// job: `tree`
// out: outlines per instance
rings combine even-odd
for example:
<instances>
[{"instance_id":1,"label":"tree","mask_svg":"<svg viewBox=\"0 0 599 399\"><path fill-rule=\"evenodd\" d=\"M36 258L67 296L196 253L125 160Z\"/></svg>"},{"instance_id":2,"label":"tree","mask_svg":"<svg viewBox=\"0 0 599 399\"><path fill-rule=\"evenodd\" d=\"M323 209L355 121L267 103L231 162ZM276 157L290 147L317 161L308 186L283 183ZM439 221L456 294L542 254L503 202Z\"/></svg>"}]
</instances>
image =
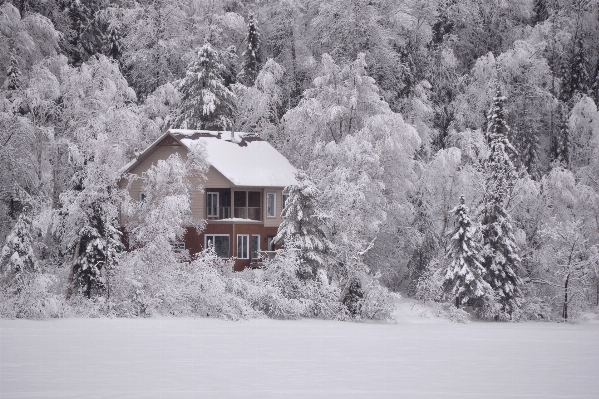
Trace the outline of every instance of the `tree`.
<instances>
[{"instance_id":1,"label":"tree","mask_svg":"<svg viewBox=\"0 0 599 399\"><path fill-rule=\"evenodd\" d=\"M567 89L570 99L576 95L582 95L587 93L588 91L590 80L587 68L587 60L582 35L577 38L575 45L575 51L571 62L569 74L569 86Z\"/></svg>"},{"instance_id":2,"label":"tree","mask_svg":"<svg viewBox=\"0 0 599 399\"><path fill-rule=\"evenodd\" d=\"M519 267L520 259L517 253L519 249L515 242L511 218L505 208L506 203L509 198L517 176L513 164L507 151L514 151L507 137L509 129L506 123L503 109L505 100L498 88L488 117L489 121L488 125L487 136L490 143L490 155L485 164L486 180L486 187L482 225L484 266L486 270L486 280L495 291L502 313L496 317L513 317L520 307L522 294L520 290L521 280L515 272Z\"/></svg>"},{"instance_id":3,"label":"tree","mask_svg":"<svg viewBox=\"0 0 599 399\"><path fill-rule=\"evenodd\" d=\"M537 278L534 282L548 285L557 289L561 293L562 300L557 300L561 305L561 315L564 320L568 320L569 314L573 304L577 304L580 309L589 291L594 278L593 265L599 262L599 248L590 244L584 234L582 221L574 220L563 223L552 220L547 221L548 227L542 231L542 235L545 240L541 260L549 272L545 278Z\"/></svg>"},{"instance_id":4,"label":"tree","mask_svg":"<svg viewBox=\"0 0 599 399\"><path fill-rule=\"evenodd\" d=\"M225 86L223 77L224 67L221 62L219 53L207 42L198 52L196 57L189 66L185 77L181 82L179 88L181 95L181 103L178 114L174 122L176 126L189 129L217 129L228 130L232 124L231 118L235 101L235 95L229 88Z\"/></svg>"},{"instance_id":5,"label":"tree","mask_svg":"<svg viewBox=\"0 0 599 399\"><path fill-rule=\"evenodd\" d=\"M122 54L122 35L118 25L114 23L109 25L108 34L108 38L106 46L105 54L110 57L118 61Z\"/></svg>"},{"instance_id":6,"label":"tree","mask_svg":"<svg viewBox=\"0 0 599 399\"><path fill-rule=\"evenodd\" d=\"M8 81L7 88L9 90L15 90L19 89L21 84L20 81L21 73L19 68L17 59L11 54L10 65L7 71L7 83Z\"/></svg>"},{"instance_id":7,"label":"tree","mask_svg":"<svg viewBox=\"0 0 599 399\"><path fill-rule=\"evenodd\" d=\"M317 187L311 182L306 174L300 171L296 175L297 184L287 187L288 197L286 204L282 212L283 222L280 226L274 241L298 252L299 265L298 276L303 279L315 279L319 270L327 269L331 260L332 245L326 236L324 229L326 225L326 219L318 207L320 193Z\"/></svg>"},{"instance_id":8,"label":"tree","mask_svg":"<svg viewBox=\"0 0 599 399\"><path fill-rule=\"evenodd\" d=\"M571 152L571 141L568 123L569 115L568 107L566 103L562 101L559 101L557 106L556 127L553 134L550 138L549 157L551 162L557 161L567 168L570 168Z\"/></svg>"},{"instance_id":9,"label":"tree","mask_svg":"<svg viewBox=\"0 0 599 399\"><path fill-rule=\"evenodd\" d=\"M549 14L547 9L546 0L534 0L533 13L533 25L535 25L541 23L545 21L549 18Z\"/></svg>"},{"instance_id":10,"label":"tree","mask_svg":"<svg viewBox=\"0 0 599 399\"><path fill-rule=\"evenodd\" d=\"M447 254L451 261L446 269L443 284L444 290L454 299L456 307L469 305L479 309L495 300L493 290L484 278L486 271L483 265L484 260L480 254L481 247L476 240L476 229L472 224L469 215L469 210L465 203L463 195L460 199L460 204L451 211L455 216L457 225L453 232Z\"/></svg>"},{"instance_id":11,"label":"tree","mask_svg":"<svg viewBox=\"0 0 599 399\"><path fill-rule=\"evenodd\" d=\"M260 70L261 65L260 46L260 33L257 26L257 22L255 19L253 14L249 15L248 29L248 33L246 38L247 46L246 50L242 54L243 61L242 68L239 79L242 82L247 86L251 86L253 85Z\"/></svg>"},{"instance_id":12,"label":"tree","mask_svg":"<svg viewBox=\"0 0 599 399\"><path fill-rule=\"evenodd\" d=\"M6 239L5 244L0 255L0 270L6 275L16 275L22 273L26 273L33 272L37 270L35 257L33 251L33 240L31 235L32 223L31 219L26 212L22 212L19 216L15 225Z\"/></svg>"}]
</instances>

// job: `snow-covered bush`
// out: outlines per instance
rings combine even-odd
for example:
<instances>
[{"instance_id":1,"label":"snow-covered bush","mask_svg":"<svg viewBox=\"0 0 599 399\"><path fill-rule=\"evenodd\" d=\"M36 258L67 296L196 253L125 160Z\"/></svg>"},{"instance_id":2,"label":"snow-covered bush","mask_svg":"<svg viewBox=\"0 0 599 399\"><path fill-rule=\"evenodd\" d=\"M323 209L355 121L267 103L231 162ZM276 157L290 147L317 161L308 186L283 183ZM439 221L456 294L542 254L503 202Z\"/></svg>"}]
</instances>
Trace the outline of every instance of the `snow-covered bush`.
<instances>
[{"instance_id":1,"label":"snow-covered bush","mask_svg":"<svg viewBox=\"0 0 599 399\"><path fill-rule=\"evenodd\" d=\"M0 282L0 317L38 319L62 317L68 315L69 308L62 295L58 295L55 291L57 279L52 273L30 272L23 272L8 281L5 280Z\"/></svg>"}]
</instances>

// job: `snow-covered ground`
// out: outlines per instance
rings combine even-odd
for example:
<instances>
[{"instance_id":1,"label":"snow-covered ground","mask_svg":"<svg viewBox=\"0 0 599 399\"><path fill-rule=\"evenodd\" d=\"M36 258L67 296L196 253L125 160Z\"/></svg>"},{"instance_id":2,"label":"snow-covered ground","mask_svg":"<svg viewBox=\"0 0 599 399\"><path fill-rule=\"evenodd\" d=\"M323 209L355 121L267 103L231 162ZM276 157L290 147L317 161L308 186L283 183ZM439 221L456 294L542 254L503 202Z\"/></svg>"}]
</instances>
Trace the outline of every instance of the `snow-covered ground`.
<instances>
[{"instance_id":1,"label":"snow-covered ground","mask_svg":"<svg viewBox=\"0 0 599 399\"><path fill-rule=\"evenodd\" d=\"M599 323L587 322L574 325L559 323L488 323L454 324L443 320L421 317L422 309L405 300L400 306L397 323L388 324L335 322L314 320L285 321L259 320L232 322L210 319L163 318L159 319L69 319L40 321L0 320L0 398L374 398L599 398Z\"/></svg>"}]
</instances>

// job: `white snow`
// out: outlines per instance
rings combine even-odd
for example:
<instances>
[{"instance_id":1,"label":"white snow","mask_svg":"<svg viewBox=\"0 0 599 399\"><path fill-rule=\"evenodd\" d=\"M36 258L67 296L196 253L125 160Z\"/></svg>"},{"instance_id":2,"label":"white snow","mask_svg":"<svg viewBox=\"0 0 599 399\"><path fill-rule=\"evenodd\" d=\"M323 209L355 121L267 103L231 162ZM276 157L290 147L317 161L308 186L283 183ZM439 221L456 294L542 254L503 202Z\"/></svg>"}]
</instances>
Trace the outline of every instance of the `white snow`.
<instances>
[{"instance_id":1,"label":"white snow","mask_svg":"<svg viewBox=\"0 0 599 399\"><path fill-rule=\"evenodd\" d=\"M552 323L473 323L464 325L420 316L425 309L404 300L396 324L354 323L313 320L286 321L264 320L233 322L210 319L169 318L153 319L69 319L40 321L18 320L0 320L0 398L278 398L498 398L597 398L599 393L597 366L599 362L599 324L583 323L576 325Z\"/></svg>"},{"instance_id":2,"label":"white snow","mask_svg":"<svg viewBox=\"0 0 599 399\"><path fill-rule=\"evenodd\" d=\"M266 141L253 141L247 142L247 146L241 146L237 144L246 133L235 133L235 138L231 137L231 132L221 132L221 139L216 139L216 132L173 129L169 131L178 136L190 136L196 133L209 133L215 137L200 137L194 140L201 140L206 144L207 160L213 166L235 185L251 187L285 187L296 183L295 178L296 169L290 164L288 160ZM188 147L194 139L182 137L181 142Z\"/></svg>"}]
</instances>

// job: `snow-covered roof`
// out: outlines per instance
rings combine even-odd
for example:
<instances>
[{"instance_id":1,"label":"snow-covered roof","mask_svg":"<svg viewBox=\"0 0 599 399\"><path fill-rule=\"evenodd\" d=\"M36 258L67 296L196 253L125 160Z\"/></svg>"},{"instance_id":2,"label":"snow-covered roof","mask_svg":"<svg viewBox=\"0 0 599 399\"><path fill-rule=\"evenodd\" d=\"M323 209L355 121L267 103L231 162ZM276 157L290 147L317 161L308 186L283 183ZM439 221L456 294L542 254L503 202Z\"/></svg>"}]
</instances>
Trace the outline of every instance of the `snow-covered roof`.
<instances>
[{"instance_id":1,"label":"snow-covered roof","mask_svg":"<svg viewBox=\"0 0 599 399\"><path fill-rule=\"evenodd\" d=\"M230 131L219 131L171 129L157 141L169 134L173 136L184 145L189 148L193 141L199 140L204 142L207 154L207 161L236 186L261 187L286 187L296 183L295 176L296 170L287 159L267 142L252 134L235 132L234 140ZM150 150L151 146L145 151Z\"/></svg>"}]
</instances>

